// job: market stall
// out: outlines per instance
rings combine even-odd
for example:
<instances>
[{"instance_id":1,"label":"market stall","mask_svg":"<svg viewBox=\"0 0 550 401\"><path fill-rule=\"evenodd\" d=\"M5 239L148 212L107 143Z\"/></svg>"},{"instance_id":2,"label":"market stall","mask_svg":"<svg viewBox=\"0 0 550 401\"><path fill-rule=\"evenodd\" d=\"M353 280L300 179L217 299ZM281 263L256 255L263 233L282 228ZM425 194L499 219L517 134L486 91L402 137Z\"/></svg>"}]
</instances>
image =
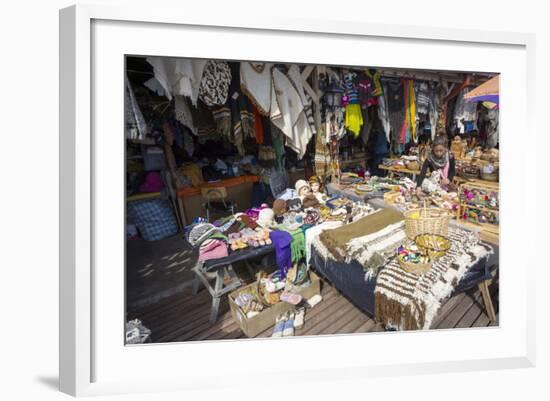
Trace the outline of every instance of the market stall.
<instances>
[{"instance_id":1,"label":"market stall","mask_svg":"<svg viewBox=\"0 0 550 401\"><path fill-rule=\"evenodd\" d=\"M471 102L470 89L490 79L490 74L444 74L433 72L410 74L401 70L148 57L131 62L148 79L138 79L128 68L127 93L127 179L129 224L153 241L180 232L198 255L193 267L195 294L204 285L211 298L209 323L217 322L221 302L228 301L232 316L245 335L253 337L273 327L273 337L292 335L307 319L309 309L323 302L321 294L322 281L334 286L360 309L388 329L428 329L441 304L453 294L488 280L499 248L479 239L484 230L498 235L498 109L489 104ZM236 273L235 265L244 265L253 281L246 282ZM210 202L223 206L210 213ZM171 221L170 227L158 227L160 212L162 224ZM208 193L219 193L215 199L206 199Z\"/></svg>"}]
</instances>

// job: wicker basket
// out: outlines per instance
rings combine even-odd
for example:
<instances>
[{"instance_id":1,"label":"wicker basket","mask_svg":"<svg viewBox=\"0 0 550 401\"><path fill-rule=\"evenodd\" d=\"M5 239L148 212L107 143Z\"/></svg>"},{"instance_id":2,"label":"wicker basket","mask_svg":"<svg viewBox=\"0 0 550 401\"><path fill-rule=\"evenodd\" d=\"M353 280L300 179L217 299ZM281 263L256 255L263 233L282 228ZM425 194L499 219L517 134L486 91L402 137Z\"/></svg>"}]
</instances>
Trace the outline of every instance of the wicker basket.
<instances>
[{"instance_id":1,"label":"wicker basket","mask_svg":"<svg viewBox=\"0 0 550 401\"><path fill-rule=\"evenodd\" d=\"M499 177L498 176L498 172L488 173L481 172L481 179L487 181L497 182Z\"/></svg>"},{"instance_id":2,"label":"wicker basket","mask_svg":"<svg viewBox=\"0 0 550 401\"><path fill-rule=\"evenodd\" d=\"M451 246L450 240L444 236L440 235L428 234L421 234L415 238L415 242L417 246L423 254L428 255L432 261L439 259L447 253Z\"/></svg>"},{"instance_id":3,"label":"wicker basket","mask_svg":"<svg viewBox=\"0 0 550 401\"><path fill-rule=\"evenodd\" d=\"M441 208L427 207L425 203L423 208L417 208L404 212L406 233L408 238L414 240L418 235L425 234L438 234L447 237L448 231L449 221L451 217L447 210Z\"/></svg>"},{"instance_id":4,"label":"wicker basket","mask_svg":"<svg viewBox=\"0 0 550 401\"><path fill-rule=\"evenodd\" d=\"M405 261L404 261L402 256L398 256L398 261L402 269L410 273L412 273L417 275L421 275L425 273L430 270L432 264L431 262L425 263L413 263Z\"/></svg>"}]
</instances>

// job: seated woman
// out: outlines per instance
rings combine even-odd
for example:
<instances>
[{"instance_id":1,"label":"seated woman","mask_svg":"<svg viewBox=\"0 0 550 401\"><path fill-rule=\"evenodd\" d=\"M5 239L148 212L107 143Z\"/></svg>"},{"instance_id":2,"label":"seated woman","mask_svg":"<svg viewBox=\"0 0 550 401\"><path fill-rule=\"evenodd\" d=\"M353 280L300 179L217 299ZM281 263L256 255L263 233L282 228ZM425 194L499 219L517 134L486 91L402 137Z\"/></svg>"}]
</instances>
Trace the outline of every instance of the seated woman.
<instances>
[{"instance_id":1,"label":"seated woman","mask_svg":"<svg viewBox=\"0 0 550 401\"><path fill-rule=\"evenodd\" d=\"M417 179L417 195L423 195L422 185L426 177L428 171L430 171L432 177L436 177L439 178L439 184L443 190L448 190L452 188L452 181L455 175L455 160L453 154L448 149L448 140L446 136L442 135L437 135L433 141L431 151L424 162L420 173Z\"/></svg>"}]
</instances>

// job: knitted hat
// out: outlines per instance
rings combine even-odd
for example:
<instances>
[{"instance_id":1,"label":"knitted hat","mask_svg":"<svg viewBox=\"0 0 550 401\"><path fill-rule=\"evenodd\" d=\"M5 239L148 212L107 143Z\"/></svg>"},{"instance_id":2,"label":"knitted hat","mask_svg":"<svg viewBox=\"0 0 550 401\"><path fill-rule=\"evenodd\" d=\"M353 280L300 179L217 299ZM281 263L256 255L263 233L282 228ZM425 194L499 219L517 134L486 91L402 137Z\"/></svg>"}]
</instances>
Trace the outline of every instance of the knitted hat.
<instances>
[{"instance_id":1,"label":"knitted hat","mask_svg":"<svg viewBox=\"0 0 550 401\"><path fill-rule=\"evenodd\" d=\"M202 244L199 249L199 255L198 260L201 261L206 261L206 260L223 258L228 256L228 249L226 243L223 241L215 239L206 239Z\"/></svg>"},{"instance_id":2,"label":"knitted hat","mask_svg":"<svg viewBox=\"0 0 550 401\"><path fill-rule=\"evenodd\" d=\"M301 179L299 180L297 180L295 184L295 185L296 192L299 196L300 194L301 189L305 187L309 188L309 185L305 180Z\"/></svg>"},{"instance_id":3,"label":"knitted hat","mask_svg":"<svg viewBox=\"0 0 550 401\"><path fill-rule=\"evenodd\" d=\"M266 227L270 227L274 226L274 211L269 208L265 208L260 211L258 219L256 223L261 226L265 228Z\"/></svg>"},{"instance_id":4,"label":"knitted hat","mask_svg":"<svg viewBox=\"0 0 550 401\"><path fill-rule=\"evenodd\" d=\"M273 204L273 209L275 216L279 216L283 215L286 211L287 207L286 201L282 199L276 199Z\"/></svg>"},{"instance_id":5,"label":"knitted hat","mask_svg":"<svg viewBox=\"0 0 550 401\"><path fill-rule=\"evenodd\" d=\"M199 223L194 225L189 233L188 238L188 242L193 246L198 246L206 239L218 229L213 225L209 223Z\"/></svg>"}]
</instances>

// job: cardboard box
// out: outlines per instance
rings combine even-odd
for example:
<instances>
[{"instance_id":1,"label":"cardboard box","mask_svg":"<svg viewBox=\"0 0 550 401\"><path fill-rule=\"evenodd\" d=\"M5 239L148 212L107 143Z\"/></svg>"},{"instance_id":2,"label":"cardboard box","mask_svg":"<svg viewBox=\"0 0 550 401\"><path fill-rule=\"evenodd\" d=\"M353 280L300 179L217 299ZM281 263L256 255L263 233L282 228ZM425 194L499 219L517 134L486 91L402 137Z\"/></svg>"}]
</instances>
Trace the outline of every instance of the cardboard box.
<instances>
[{"instance_id":1,"label":"cardboard box","mask_svg":"<svg viewBox=\"0 0 550 401\"><path fill-rule=\"evenodd\" d=\"M242 292L244 292L257 284L252 283L229 294L229 303L232 316L246 336L253 337L266 330L270 327L274 326L276 317L281 314L287 311L295 308L295 306L282 301L262 311L256 316L249 318L245 315L239 306L235 302L235 298ZM309 272L311 284L307 287L300 289L299 294L306 300L317 294L320 294L320 280L316 273Z\"/></svg>"}]
</instances>

